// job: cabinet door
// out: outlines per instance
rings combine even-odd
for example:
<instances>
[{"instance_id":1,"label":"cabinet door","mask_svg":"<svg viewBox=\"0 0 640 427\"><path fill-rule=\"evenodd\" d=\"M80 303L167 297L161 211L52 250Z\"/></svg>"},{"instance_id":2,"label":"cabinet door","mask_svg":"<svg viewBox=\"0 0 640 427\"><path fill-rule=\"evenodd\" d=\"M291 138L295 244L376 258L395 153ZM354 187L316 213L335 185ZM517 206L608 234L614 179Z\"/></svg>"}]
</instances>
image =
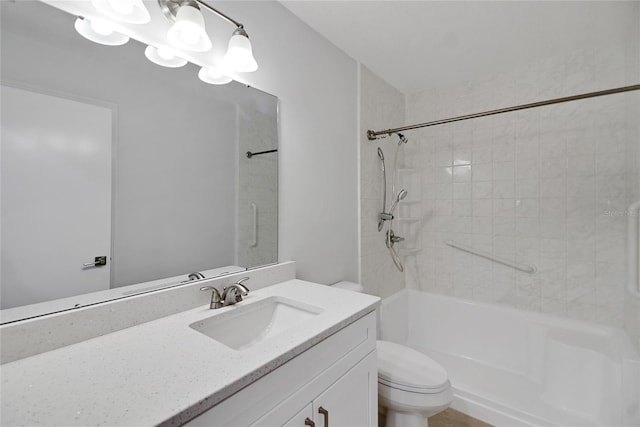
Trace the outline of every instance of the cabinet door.
<instances>
[{"instance_id":1,"label":"cabinet door","mask_svg":"<svg viewBox=\"0 0 640 427\"><path fill-rule=\"evenodd\" d=\"M377 425L377 364L376 351L371 353L339 379L317 398L313 402L314 421L317 427L360 427Z\"/></svg>"},{"instance_id":2,"label":"cabinet door","mask_svg":"<svg viewBox=\"0 0 640 427\"><path fill-rule=\"evenodd\" d=\"M304 427L305 425L309 425L309 423L306 423L307 419L312 419L313 415L312 408L312 404L309 404L302 410L293 417L282 426L285 427Z\"/></svg>"}]
</instances>

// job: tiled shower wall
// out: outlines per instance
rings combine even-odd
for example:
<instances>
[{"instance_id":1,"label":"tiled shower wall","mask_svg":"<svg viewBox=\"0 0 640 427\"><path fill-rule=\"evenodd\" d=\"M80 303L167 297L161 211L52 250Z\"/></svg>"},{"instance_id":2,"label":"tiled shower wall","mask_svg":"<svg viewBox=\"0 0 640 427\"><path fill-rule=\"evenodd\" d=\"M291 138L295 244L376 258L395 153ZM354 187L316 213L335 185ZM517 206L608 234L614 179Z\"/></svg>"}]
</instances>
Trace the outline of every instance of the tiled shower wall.
<instances>
[{"instance_id":1,"label":"tiled shower wall","mask_svg":"<svg viewBox=\"0 0 640 427\"><path fill-rule=\"evenodd\" d=\"M379 296L384 298L404 288L405 284L404 275L395 268L384 242L384 232L377 231L377 218L382 206L382 174L377 151L378 146L383 149L386 163L388 180L388 208L391 198L391 175L394 153L396 144L386 139L374 142L367 140L365 133L369 129L378 129L382 126L402 126L404 122L405 96L364 67L360 66L360 187L361 209L361 283L367 293Z\"/></svg>"},{"instance_id":2,"label":"tiled shower wall","mask_svg":"<svg viewBox=\"0 0 640 427\"><path fill-rule=\"evenodd\" d=\"M259 152L278 148L278 138L277 121L274 111L261 112L254 108L246 108L239 107L237 111L238 135L238 184L237 216L238 220L236 238L237 265L251 267L275 263L277 262L277 211L278 153L269 153L247 158L246 151ZM256 211L254 216L252 205L255 206ZM252 224L255 218L257 224Z\"/></svg>"},{"instance_id":3,"label":"tiled shower wall","mask_svg":"<svg viewBox=\"0 0 640 427\"><path fill-rule=\"evenodd\" d=\"M627 162L628 182L628 204L640 200L640 93L635 95L627 97L627 122L629 126L628 131L628 152L630 156ZM634 342L636 348L640 353L640 295L634 296L627 294L625 298L624 315L625 315L624 324L626 330ZM640 24L635 27L634 41L626 46L626 80L629 82L640 83ZM640 23L640 7L637 7L637 22Z\"/></svg>"},{"instance_id":4,"label":"tiled shower wall","mask_svg":"<svg viewBox=\"0 0 640 427\"><path fill-rule=\"evenodd\" d=\"M407 257L407 286L458 297L618 326L624 326L625 284L626 206L638 197L638 92L567 103L411 131L404 167L418 169L422 179L422 250ZM639 73L633 47L618 46L613 48L575 51L572 55L552 58L498 74L489 79L466 82L456 86L429 90L406 96L406 123L410 124L563 96L637 83ZM447 238L525 264L536 265L538 273L528 274L449 247L444 242ZM627 330L637 338L638 330L632 331L638 315L628 303Z\"/></svg>"}]
</instances>

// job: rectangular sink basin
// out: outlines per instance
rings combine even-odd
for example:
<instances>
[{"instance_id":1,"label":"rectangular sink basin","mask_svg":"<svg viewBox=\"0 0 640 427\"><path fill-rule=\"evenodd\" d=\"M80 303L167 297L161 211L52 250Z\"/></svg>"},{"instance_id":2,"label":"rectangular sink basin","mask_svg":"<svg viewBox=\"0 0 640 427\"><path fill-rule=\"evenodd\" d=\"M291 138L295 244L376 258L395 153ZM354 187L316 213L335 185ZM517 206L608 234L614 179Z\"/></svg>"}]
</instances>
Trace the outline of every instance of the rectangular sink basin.
<instances>
[{"instance_id":1,"label":"rectangular sink basin","mask_svg":"<svg viewBox=\"0 0 640 427\"><path fill-rule=\"evenodd\" d=\"M271 297L249 304L235 307L226 313L212 316L208 318L191 324L191 328L235 350L244 350L254 346L299 325L304 321L313 318L322 312L320 308L283 297Z\"/></svg>"}]
</instances>

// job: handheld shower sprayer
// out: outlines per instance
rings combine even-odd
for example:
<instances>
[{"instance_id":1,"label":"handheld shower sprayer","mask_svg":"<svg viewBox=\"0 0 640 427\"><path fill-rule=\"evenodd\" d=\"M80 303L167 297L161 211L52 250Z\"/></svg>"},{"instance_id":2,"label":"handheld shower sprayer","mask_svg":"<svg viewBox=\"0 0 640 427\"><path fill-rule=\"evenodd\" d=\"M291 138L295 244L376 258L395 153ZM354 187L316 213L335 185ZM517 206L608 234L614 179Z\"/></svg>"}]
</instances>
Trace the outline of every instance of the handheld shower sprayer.
<instances>
[{"instance_id":1,"label":"handheld shower sprayer","mask_svg":"<svg viewBox=\"0 0 640 427\"><path fill-rule=\"evenodd\" d=\"M392 216L397 206L400 202L402 200L406 197L408 193L406 189L402 189L398 194L389 212Z\"/></svg>"},{"instance_id":2,"label":"handheld shower sprayer","mask_svg":"<svg viewBox=\"0 0 640 427\"><path fill-rule=\"evenodd\" d=\"M395 234L392 228L394 217L394 213L400 202L405 199L408 193L407 189L401 189L397 195L389 210L386 210L387 187L385 161L382 149L378 146L377 153L381 163L381 168L383 175L383 186L382 190L383 196L382 208L378 216L378 231L381 232L386 221L387 225L387 229L385 233L385 243L390 253L393 263L400 272L404 272L404 267L399 255L394 246L398 243L402 242L404 238ZM392 172L391 195L395 194L395 175L398 170L398 153L403 143L407 144L408 140L404 135L397 133L399 139L395 153Z\"/></svg>"}]
</instances>

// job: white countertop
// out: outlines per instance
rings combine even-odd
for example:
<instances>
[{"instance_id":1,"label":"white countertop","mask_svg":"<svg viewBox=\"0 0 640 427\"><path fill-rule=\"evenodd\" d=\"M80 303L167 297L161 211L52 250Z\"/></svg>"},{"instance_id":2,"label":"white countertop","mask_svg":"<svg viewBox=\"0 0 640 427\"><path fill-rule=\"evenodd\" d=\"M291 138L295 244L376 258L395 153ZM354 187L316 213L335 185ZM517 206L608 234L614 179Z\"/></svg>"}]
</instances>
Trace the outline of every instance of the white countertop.
<instances>
[{"instance_id":1,"label":"white countertop","mask_svg":"<svg viewBox=\"0 0 640 427\"><path fill-rule=\"evenodd\" d=\"M144 426L149 425L180 425L211 407L377 307L379 299L370 295L360 294L298 280L292 280L251 292L242 303L212 311L207 305L72 345L2 365L1 420L2 426L39 425L87 426L94 425ZM214 315L218 315L271 296L281 296L321 308L323 312L258 345L241 351L233 350L189 327L193 323Z\"/></svg>"}]
</instances>

